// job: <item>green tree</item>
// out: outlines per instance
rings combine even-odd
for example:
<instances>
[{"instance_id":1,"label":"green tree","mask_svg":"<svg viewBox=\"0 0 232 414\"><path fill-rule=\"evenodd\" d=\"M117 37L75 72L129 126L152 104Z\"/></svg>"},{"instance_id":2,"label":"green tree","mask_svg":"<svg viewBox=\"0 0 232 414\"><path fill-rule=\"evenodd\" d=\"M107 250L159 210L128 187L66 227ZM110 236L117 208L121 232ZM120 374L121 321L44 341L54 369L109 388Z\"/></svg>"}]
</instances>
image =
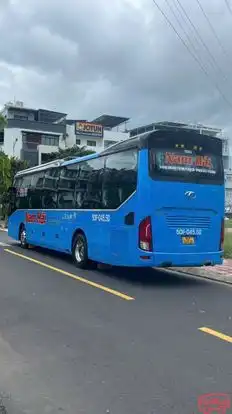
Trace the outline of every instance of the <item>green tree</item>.
<instances>
[{"instance_id":1,"label":"green tree","mask_svg":"<svg viewBox=\"0 0 232 414\"><path fill-rule=\"evenodd\" d=\"M8 156L2 152L0 152L0 194L1 214L2 218L5 219L7 215L8 207L8 202L7 191L8 189L11 185L12 180L11 179L11 165L10 160Z\"/></svg>"},{"instance_id":2,"label":"green tree","mask_svg":"<svg viewBox=\"0 0 232 414\"><path fill-rule=\"evenodd\" d=\"M29 167L27 161L22 161L15 157L11 157L10 159L11 169L11 185L13 185L14 175L15 177L16 173Z\"/></svg>"},{"instance_id":3,"label":"green tree","mask_svg":"<svg viewBox=\"0 0 232 414\"><path fill-rule=\"evenodd\" d=\"M73 146L72 148L61 149L61 147L58 152L54 152L49 154L46 154L46 158L43 159L44 162L49 162L57 159L61 159L69 157L80 157L92 154L93 154L96 152L86 149L86 147Z\"/></svg>"},{"instance_id":4,"label":"green tree","mask_svg":"<svg viewBox=\"0 0 232 414\"><path fill-rule=\"evenodd\" d=\"M0 131L1 131L6 127L7 123L7 121L5 117L1 114L0 115Z\"/></svg>"},{"instance_id":5,"label":"green tree","mask_svg":"<svg viewBox=\"0 0 232 414\"><path fill-rule=\"evenodd\" d=\"M18 158L12 157L8 157L4 152L0 152L0 203L2 207L1 208L1 214L4 219L6 218L9 204L9 197L8 190L13 184L14 177L17 172L26 168L27 168L27 162L16 159Z\"/></svg>"},{"instance_id":6,"label":"green tree","mask_svg":"<svg viewBox=\"0 0 232 414\"><path fill-rule=\"evenodd\" d=\"M0 152L0 196L7 191L7 190L11 185L12 180L11 179L11 163L9 158L4 152Z\"/></svg>"}]
</instances>

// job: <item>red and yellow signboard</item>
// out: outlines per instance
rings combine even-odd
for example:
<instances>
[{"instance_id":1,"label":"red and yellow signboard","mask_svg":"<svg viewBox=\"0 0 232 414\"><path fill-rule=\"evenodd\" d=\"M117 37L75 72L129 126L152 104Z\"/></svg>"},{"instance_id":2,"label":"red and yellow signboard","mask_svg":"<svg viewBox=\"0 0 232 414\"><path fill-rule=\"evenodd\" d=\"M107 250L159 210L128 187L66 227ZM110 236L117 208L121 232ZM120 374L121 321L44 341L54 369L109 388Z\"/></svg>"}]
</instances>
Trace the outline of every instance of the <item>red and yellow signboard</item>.
<instances>
[{"instance_id":1,"label":"red and yellow signboard","mask_svg":"<svg viewBox=\"0 0 232 414\"><path fill-rule=\"evenodd\" d=\"M75 125L75 134L78 135L83 135L95 137L103 137L103 126L99 124L88 122L77 121Z\"/></svg>"},{"instance_id":2,"label":"red and yellow signboard","mask_svg":"<svg viewBox=\"0 0 232 414\"><path fill-rule=\"evenodd\" d=\"M211 157L207 156L198 156L194 157L190 155L180 155L175 153L167 152L165 154L165 164L167 165L171 165L190 166L199 167L208 169L212 169L213 167Z\"/></svg>"}]
</instances>

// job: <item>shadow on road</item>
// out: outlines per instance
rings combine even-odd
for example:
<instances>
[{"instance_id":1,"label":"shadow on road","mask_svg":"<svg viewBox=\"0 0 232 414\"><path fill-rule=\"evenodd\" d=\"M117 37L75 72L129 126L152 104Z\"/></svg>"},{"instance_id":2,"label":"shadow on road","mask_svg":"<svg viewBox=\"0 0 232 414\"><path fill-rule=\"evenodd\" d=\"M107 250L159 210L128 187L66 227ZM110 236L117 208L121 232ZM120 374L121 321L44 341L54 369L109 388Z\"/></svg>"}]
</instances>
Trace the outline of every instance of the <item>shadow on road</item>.
<instances>
[{"instance_id":1,"label":"shadow on road","mask_svg":"<svg viewBox=\"0 0 232 414\"><path fill-rule=\"evenodd\" d=\"M162 269L146 268L131 268L127 269L123 268L114 268L110 273L106 273L106 277L107 276L115 279L122 280L131 284L146 286L169 288L169 287L176 288L184 287L186 288L194 286L202 287L202 285L206 285L208 283L206 281L189 276L179 273L169 272Z\"/></svg>"},{"instance_id":2,"label":"shadow on road","mask_svg":"<svg viewBox=\"0 0 232 414\"><path fill-rule=\"evenodd\" d=\"M166 270L155 268L135 268L115 267L106 271L104 270L80 270L76 268L72 262L71 256L58 252L38 247L34 247L28 252L36 252L43 255L43 258L51 259L59 260L60 263L48 263L55 266L59 266L68 271L84 277L90 278L94 277L96 280L96 275L101 276L103 275L105 279L121 281L131 285L140 285L150 287L150 286L157 287L167 288L171 287L174 288L198 286L200 287L207 286L207 281L199 278L175 272L169 272ZM13 243L11 246L16 248L19 253L26 253L20 249L18 243Z\"/></svg>"}]
</instances>

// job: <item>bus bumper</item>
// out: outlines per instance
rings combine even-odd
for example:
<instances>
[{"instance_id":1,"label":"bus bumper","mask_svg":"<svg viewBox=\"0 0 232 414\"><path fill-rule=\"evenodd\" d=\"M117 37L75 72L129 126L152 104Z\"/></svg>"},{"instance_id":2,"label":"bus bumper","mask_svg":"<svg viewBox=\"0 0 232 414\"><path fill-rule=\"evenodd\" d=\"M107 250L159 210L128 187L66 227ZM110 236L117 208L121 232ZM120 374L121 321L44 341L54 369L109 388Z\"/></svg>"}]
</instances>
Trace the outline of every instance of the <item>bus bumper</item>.
<instances>
[{"instance_id":1,"label":"bus bumper","mask_svg":"<svg viewBox=\"0 0 232 414\"><path fill-rule=\"evenodd\" d=\"M134 266L151 267L193 267L208 266L221 265L223 262L223 251L219 252L199 253L186 254L174 253L162 253L157 252L147 253L141 252L138 263Z\"/></svg>"}]
</instances>

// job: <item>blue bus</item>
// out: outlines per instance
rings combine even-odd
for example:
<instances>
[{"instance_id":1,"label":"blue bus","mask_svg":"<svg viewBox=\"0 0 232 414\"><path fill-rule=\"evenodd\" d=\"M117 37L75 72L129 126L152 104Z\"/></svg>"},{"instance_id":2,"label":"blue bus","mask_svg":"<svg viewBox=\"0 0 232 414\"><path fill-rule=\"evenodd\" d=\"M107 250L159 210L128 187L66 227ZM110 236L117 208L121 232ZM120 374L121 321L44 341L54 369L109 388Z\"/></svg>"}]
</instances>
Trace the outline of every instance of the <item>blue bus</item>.
<instances>
[{"instance_id":1,"label":"blue bus","mask_svg":"<svg viewBox=\"0 0 232 414\"><path fill-rule=\"evenodd\" d=\"M114 266L172 267L201 266L221 264L223 259L224 223L224 174L222 158L222 143L220 139L190 131L173 130L165 131L157 130L140 137L136 137L116 144L99 153L80 158L56 161L22 171L17 174L11 193L11 212L8 223L8 235L19 241L23 248L33 245L71 254L76 265L81 268L87 268L89 264L98 263Z\"/></svg>"}]
</instances>

